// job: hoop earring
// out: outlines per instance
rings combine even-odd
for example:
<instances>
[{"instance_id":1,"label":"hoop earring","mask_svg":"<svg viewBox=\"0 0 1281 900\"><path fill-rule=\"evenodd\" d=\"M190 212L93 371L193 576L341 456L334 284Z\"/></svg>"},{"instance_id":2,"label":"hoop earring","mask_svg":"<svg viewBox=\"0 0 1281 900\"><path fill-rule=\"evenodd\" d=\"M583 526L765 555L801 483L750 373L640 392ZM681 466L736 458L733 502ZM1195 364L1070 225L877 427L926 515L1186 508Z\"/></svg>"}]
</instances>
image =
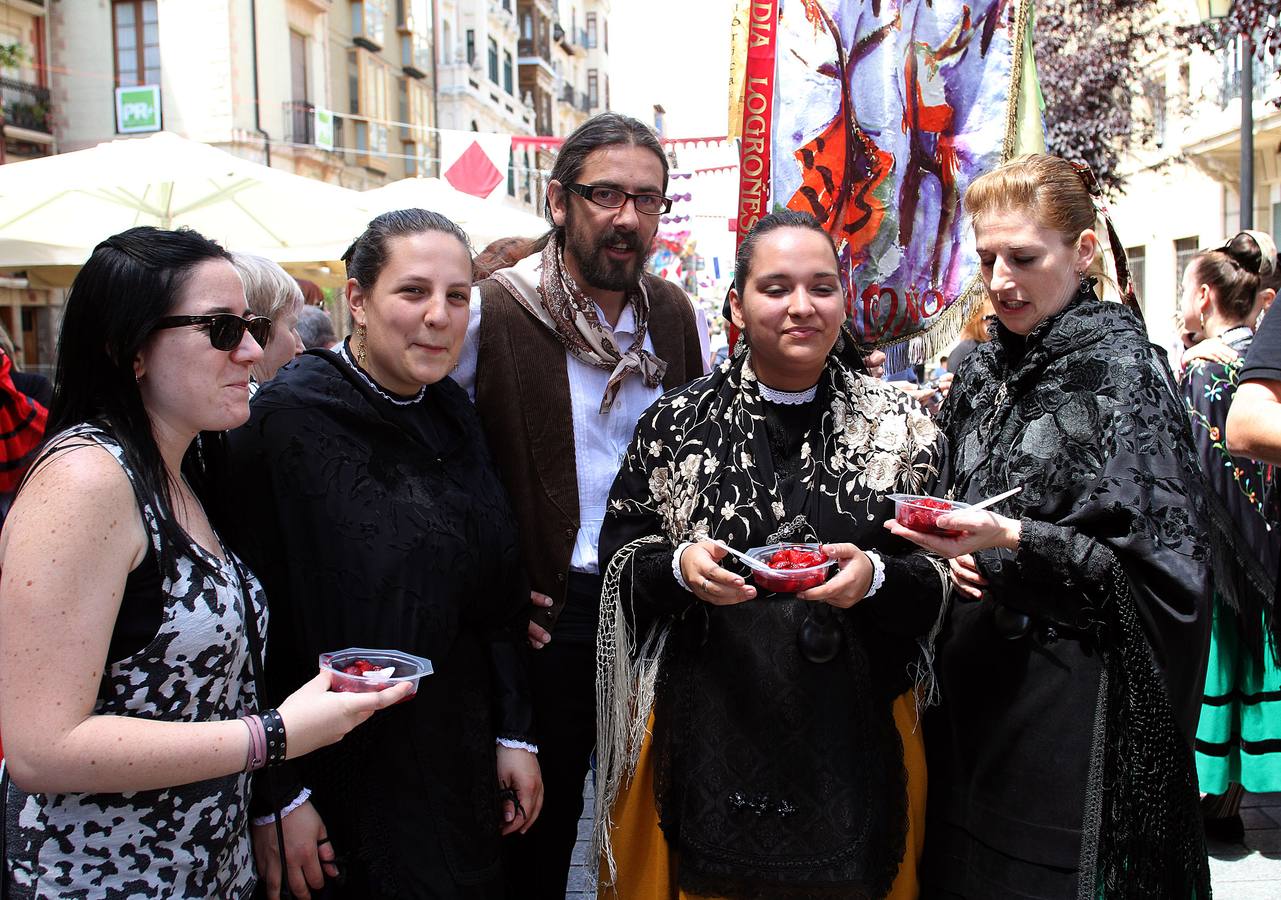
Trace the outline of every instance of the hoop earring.
<instances>
[{"instance_id":1,"label":"hoop earring","mask_svg":"<svg viewBox=\"0 0 1281 900\"><path fill-rule=\"evenodd\" d=\"M367 348L366 344L367 330L365 323L361 323L357 325L357 338L356 359L361 368L365 368L367 360Z\"/></svg>"}]
</instances>

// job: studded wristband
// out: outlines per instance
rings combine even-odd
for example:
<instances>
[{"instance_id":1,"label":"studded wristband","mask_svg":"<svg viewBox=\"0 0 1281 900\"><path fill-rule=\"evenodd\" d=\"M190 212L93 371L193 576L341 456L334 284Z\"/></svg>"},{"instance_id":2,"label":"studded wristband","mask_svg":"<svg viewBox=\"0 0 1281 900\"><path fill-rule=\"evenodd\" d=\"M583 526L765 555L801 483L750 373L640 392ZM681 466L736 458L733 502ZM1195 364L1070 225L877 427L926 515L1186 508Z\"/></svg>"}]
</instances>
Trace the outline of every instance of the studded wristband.
<instances>
[{"instance_id":1,"label":"studded wristband","mask_svg":"<svg viewBox=\"0 0 1281 900\"><path fill-rule=\"evenodd\" d=\"M267 757L267 765L271 766L278 765L284 762L286 758L287 742L285 729L282 718L276 709L270 709L260 714L266 737Z\"/></svg>"}]
</instances>

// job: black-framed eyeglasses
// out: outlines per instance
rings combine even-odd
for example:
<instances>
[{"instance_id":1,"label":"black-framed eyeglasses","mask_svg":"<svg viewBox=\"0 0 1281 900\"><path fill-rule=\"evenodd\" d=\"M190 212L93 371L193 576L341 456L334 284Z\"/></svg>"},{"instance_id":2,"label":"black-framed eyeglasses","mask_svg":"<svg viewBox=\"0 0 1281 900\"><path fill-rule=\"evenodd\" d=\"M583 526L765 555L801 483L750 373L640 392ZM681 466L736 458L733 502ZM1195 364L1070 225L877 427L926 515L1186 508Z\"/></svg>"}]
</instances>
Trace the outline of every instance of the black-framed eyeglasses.
<instances>
[{"instance_id":1,"label":"black-framed eyeglasses","mask_svg":"<svg viewBox=\"0 0 1281 900\"><path fill-rule=\"evenodd\" d=\"M628 199L632 200L637 212L648 215L660 215L671 210L672 200L661 195L644 193L640 194L632 193L613 187L573 183L564 185L566 189L603 208L616 209L623 207Z\"/></svg>"},{"instance_id":2,"label":"black-framed eyeglasses","mask_svg":"<svg viewBox=\"0 0 1281 900\"><path fill-rule=\"evenodd\" d=\"M176 316L163 317L156 322L154 330L191 326L197 326L206 330L212 347L220 351L232 351L239 345L246 330L260 346L265 346L269 338L273 322L270 318L261 316L242 317L231 313L221 313L206 315Z\"/></svg>"}]
</instances>

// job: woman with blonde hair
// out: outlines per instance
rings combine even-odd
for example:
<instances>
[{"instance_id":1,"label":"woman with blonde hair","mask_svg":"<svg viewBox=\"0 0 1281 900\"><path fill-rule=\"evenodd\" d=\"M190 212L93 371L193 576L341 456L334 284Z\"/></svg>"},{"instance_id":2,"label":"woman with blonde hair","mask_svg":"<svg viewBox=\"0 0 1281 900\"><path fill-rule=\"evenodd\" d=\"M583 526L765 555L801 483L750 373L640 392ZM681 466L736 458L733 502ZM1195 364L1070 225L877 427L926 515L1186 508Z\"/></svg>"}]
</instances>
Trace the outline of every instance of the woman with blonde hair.
<instances>
[{"instance_id":1,"label":"woman with blonde hair","mask_svg":"<svg viewBox=\"0 0 1281 900\"><path fill-rule=\"evenodd\" d=\"M273 378L278 370L305 349L296 327L304 304L304 294L297 281L274 262L263 257L244 253L232 253L231 260L242 280L248 306L253 315L269 318L272 323L271 331L263 348L262 357L252 367L251 396L256 393L258 385Z\"/></svg>"},{"instance_id":2,"label":"woman with blonde hair","mask_svg":"<svg viewBox=\"0 0 1281 900\"><path fill-rule=\"evenodd\" d=\"M1209 877L1192 753L1209 625L1204 504L1187 417L1168 366L1132 308L1100 300L1095 286L1110 274L1101 244L1120 244L1092 196L1098 188L1088 170L1052 156L1020 157L973 181L963 201L973 221L982 278L998 319L993 340L975 350L962 370L939 422L953 450L943 482L948 496L970 504L1017 487L1022 492L986 511L952 511L937 522L957 536L928 535L888 522L891 531L949 559L957 594L940 637L937 661L941 701L924 719L930 787L923 880L925 897L1010 898L1208 898ZM1125 285L1123 253L1117 252L1118 285Z\"/></svg>"}]
</instances>

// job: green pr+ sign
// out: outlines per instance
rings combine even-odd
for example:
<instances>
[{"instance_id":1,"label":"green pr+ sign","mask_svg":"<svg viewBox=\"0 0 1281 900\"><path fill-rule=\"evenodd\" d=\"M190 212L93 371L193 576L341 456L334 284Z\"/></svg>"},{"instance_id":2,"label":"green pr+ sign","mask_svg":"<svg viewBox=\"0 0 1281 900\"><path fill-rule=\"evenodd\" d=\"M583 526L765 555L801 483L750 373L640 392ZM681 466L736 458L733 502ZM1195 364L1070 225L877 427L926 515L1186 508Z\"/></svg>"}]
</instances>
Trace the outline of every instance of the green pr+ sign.
<instances>
[{"instance_id":1,"label":"green pr+ sign","mask_svg":"<svg viewBox=\"0 0 1281 900\"><path fill-rule=\"evenodd\" d=\"M160 131L162 127L160 89L159 85L144 85L140 86L118 87L115 90L116 115L116 132L124 134Z\"/></svg>"}]
</instances>

